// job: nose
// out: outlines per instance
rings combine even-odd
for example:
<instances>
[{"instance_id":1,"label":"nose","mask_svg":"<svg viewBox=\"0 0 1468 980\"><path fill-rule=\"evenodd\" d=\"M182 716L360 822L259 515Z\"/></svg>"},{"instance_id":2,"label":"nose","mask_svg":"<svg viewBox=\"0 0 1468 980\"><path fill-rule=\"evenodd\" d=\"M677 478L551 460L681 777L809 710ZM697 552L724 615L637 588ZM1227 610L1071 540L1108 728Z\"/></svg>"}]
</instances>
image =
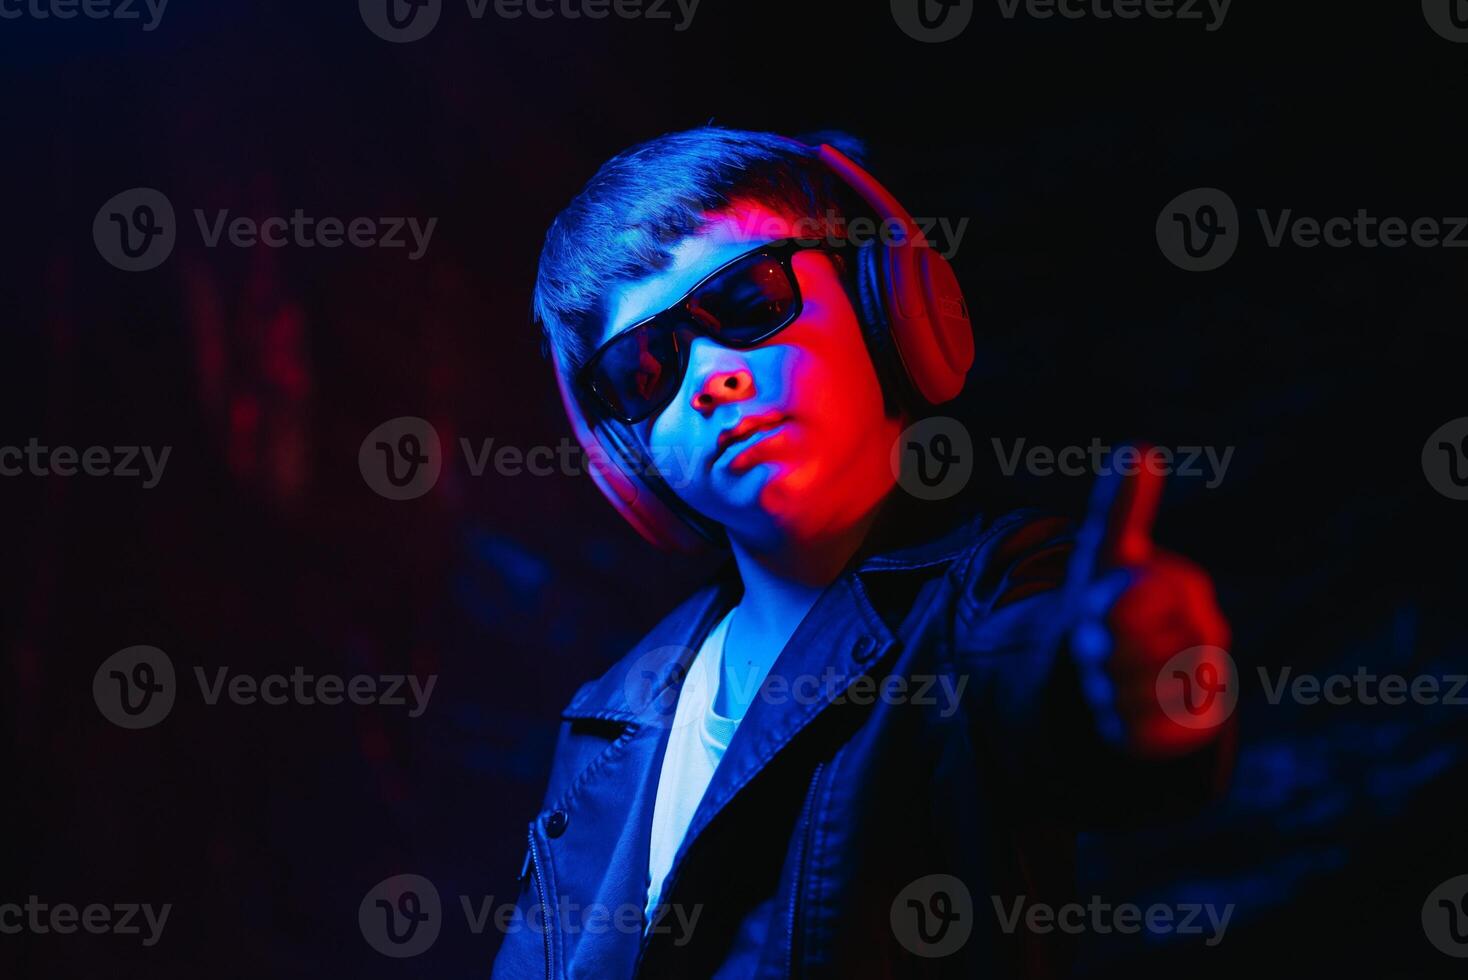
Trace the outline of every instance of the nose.
<instances>
[{"instance_id":1,"label":"nose","mask_svg":"<svg viewBox=\"0 0 1468 980\"><path fill-rule=\"evenodd\" d=\"M691 399L692 408L706 417L724 403L746 400L754 395L754 380L750 371L742 366L733 369L710 371L695 390Z\"/></svg>"}]
</instances>

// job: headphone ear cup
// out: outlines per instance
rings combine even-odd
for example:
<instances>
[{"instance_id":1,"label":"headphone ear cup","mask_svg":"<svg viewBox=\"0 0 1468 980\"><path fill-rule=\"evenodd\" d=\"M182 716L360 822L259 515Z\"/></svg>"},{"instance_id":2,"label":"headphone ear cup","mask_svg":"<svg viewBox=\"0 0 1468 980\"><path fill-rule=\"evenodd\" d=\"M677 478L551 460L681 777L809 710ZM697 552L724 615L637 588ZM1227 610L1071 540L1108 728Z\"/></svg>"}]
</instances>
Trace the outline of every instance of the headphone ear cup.
<instances>
[{"instance_id":1,"label":"headphone ear cup","mask_svg":"<svg viewBox=\"0 0 1468 980\"><path fill-rule=\"evenodd\" d=\"M857 247L857 259L854 274L855 288L865 341L884 395L884 407L890 417L905 408L911 410L914 404L914 393L892 335L885 283L886 248L873 242Z\"/></svg>"},{"instance_id":2,"label":"headphone ear cup","mask_svg":"<svg viewBox=\"0 0 1468 980\"><path fill-rule=\"evenodd\" d=\"M945 354L948 367L955 377L959 390L974 360L975 345L973 328L965 297L950 262L929 245L917 249L927 316L938 345Z\"/></svg>"},{"instance_id":3,"label":"headphone ear cup","mask_svg":"<svg viewBox=\"0 0 1468 980\"><path fill-rule=\"evenodd\" d=\"M887 309L893 339L910 382L928 404L937 406L959 395L974 357L974 338L967 308L957 278L947 260L925 244L884 246L883 282L886 287Z\"/></svg>"},{"instance_id":4,"label":"headphone ear cup","mask_svg":"<svg viewBox=\"0 0 1468 980\"><path fill-rule=\"evenodd\" d=\"M859 279L862 302L876 323L878 309L901 366L901 375L921 401L936 406L959 395L974 357L972 327L959 283L947 260L935 252L919 234L916 223L892 194L869 173L833 147L822 144L815 153L858 194L883 222L894 221L909 239L895 244L869 245L875 254Z\"/></svg>"}]
</instances>

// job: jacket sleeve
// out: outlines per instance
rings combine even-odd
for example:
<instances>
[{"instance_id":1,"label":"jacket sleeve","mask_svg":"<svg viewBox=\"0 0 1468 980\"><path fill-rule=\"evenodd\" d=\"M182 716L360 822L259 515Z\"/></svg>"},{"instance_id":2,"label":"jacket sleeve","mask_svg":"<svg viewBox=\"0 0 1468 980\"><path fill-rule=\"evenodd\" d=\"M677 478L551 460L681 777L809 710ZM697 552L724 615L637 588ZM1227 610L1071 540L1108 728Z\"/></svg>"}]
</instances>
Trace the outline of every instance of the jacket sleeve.
<instances>
[{"instance_id":1,"label":"jacket sleeve","mask_svg":"<svg viewBox=\"0 0 1468 980\"><path fill-rule=\"evenodd\" d=\"M971 726L981 751L1003 774L1024 809L1080 827L1113 827L1171 818L1191 812L1222 793L1231 769L1235 734L1232 720L1204 747L1188 755L1164 760L1143 758L1103 738L1093 710L1084 697L1068 639L1081 614L1064 588L1075 528L1064 520L1024 515L978 545L958 571L961 586L954 618L953 650L956 670L970 677Z\"/></svg>"}]
</instances>

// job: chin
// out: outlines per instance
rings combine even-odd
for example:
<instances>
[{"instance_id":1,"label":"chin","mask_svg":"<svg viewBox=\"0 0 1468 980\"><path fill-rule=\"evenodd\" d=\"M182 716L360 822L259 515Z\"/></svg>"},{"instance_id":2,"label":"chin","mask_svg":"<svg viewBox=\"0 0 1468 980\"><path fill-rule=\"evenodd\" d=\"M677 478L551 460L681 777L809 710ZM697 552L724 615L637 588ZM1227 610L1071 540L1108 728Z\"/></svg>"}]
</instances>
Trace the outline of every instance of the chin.
<instances>
[{"instance_id":1,"label":"chin","mask_svg":"<svg viewBox=\"0 0 1468 980\"><path fill-rule=\"evenodd\" d=\"M821 520L820 495L807 490L809 481L800 479L798 468L766 461L751 468L721 494L716 519L738 535L757 541L769 543L795 535L802 535Z\"/></svg>"},{"instance_id":2,"label":"chin","mask_svg":"<svg viewBox=\"0 0 1468 980\"><path fill-rule=\"evenodd\" d=\"M782 468L765 479L758 490L758 507L770 531L785 539L816 539L831 529L833 521L842 513L841 488L815 478L817 474L804 470Z\"/></svg>"}]
</instances>

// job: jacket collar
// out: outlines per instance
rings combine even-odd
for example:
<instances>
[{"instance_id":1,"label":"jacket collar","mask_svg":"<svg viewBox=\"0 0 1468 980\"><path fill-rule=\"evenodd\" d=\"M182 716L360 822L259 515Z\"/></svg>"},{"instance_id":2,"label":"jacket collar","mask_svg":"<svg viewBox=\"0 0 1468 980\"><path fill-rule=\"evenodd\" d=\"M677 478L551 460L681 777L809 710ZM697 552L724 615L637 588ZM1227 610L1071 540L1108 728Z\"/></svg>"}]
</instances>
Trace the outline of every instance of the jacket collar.
<instances>
[{"instance_id":1,"label":"jacket collar","mask_svg":"<svg viewBox=\"0 0 1468 980\"><path fill-rule=\"evenodd\" d=\"M668 614L630 653L599 678L583 686L562 712L563 719L593 719L645 726L666 727L671 724L680 685L704 637L737 600L739 585L730 563L721 570L715 581L690 597Z\"/></svg>"},{"instance_id":2,"label":"jacket collar","mask_svg":"<svg viewBox=\"0 0 1468 980\"><path fill-rule=\"evenodd\" d=\"M594 719L631 724L671 725L679 687L704 638L736 602L741 589L732 559L719 568L713 582L677 606L631 652L601 677L582 687L561 714L565 719ZM847 569L862 577L916 570L953 561L972 548L990 528L991 522L985 515L962 511L956 521L951 510L915 507L906 494L888 503L862 550L853 559ZM803 625L787 644L786 650L809 646ZM872 608L863 594L849 596L859 614ZM883 640L884 627L866 636L874 643ZM847 577L845 573L826 591L830 592ZM882 620L872 612L872 618L878 626Z\"/></svg>"},{"instance_id":3,"label":"jacket collar","mask_svg":"<svg viewBox=\"0 0 1468 980\"><path fill-rule=\"evenodd\" d=\"M592 719L624 725L625 737L546 808L567 810L575 827L598 827L595 834L569 833L554 842L544 841L554 889L569 895L594 897L610 906L643 901L653 803L658 777L683 679L711 628L736 604L742 588L731 560L710 583L667 615L629 654L602 677L582 687L562 713L567 720ZM760 772L858 677L872 670L900 642L876 609L867 593L867 579L890 572L923 568L953 560L984 533L982 518L966 521L933 540L899 541L896 547L859 554L818 599L784 647L769 675L785 680L784 691L794 692L796 679L820 678L815 697L756 698L739 726L691 822L663 890L664 900L670 902L690 848L697 847L707 828ZM647 949L636 937L581 937L579 954L636 959Z\"/></svg>"}]
</instances>

